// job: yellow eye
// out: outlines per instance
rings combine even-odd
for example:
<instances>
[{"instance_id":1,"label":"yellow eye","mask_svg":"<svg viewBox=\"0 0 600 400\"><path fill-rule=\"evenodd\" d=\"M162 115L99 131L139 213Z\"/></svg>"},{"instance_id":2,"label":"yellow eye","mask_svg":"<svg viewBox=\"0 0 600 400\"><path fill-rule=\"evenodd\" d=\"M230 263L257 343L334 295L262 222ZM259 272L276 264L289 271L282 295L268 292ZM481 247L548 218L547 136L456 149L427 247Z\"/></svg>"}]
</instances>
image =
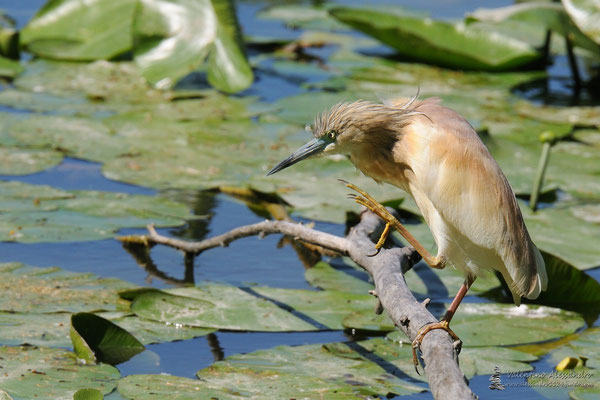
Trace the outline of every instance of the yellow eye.
<instances>
[{"instance_id":1,"label":"yellow eye","mask_svg":"<svg viewBox=\"0 0 600 400\"><path fill-rule=\"evenodd\" d=\"M331 130L327 132L327 136L332 140L335 140L336 136L336 132L333 130Z\"/></svg>"}]
</instances>

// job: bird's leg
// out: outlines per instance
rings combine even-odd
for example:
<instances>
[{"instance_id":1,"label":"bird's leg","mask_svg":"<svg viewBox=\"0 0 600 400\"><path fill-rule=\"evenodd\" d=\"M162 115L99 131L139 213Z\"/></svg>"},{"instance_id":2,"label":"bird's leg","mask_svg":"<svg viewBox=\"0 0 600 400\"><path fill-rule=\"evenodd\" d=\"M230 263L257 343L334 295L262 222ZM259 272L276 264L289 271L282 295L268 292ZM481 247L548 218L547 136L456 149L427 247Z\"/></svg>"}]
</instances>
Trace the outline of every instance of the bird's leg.
<instances>
[{"instance_id":1,"label":"bird's leg","mask_svg":"<svg viewBox=\"0 0 600 400\"><path fill-rule=\"evenodd\" d=\"M475 279L476 278L466 278L454 299L441 320L436 323L429 324L421 328L418 332L415 339L412 344L413 360L416 370L418 365L417 348L419 351L423 339L426 334L432 330L437 329L442 329L448 332L455 341L460 341L459 337L450 329L449 324L458 307Z\"/></svg>"},{"instance_id":2,"label":"bird's leg","mask_svg":"<svg viewBox=\"0 0 600 400\"><path fill-rule=\"evenodd\" d=\"M354 185L348 182L342 181L349 188L361 194L357 195L352 194L351 197L359 204L363 205L377 215L386 222L386 226L375 247L379 251L385 242L389 233L391 227L399 232L420 255L425 262L433 268L442 269L445 267L446 261L443 257L435 257L428 251L421 244L384 206L380 204L366 192Z\"/></svg>"}]
</instances>

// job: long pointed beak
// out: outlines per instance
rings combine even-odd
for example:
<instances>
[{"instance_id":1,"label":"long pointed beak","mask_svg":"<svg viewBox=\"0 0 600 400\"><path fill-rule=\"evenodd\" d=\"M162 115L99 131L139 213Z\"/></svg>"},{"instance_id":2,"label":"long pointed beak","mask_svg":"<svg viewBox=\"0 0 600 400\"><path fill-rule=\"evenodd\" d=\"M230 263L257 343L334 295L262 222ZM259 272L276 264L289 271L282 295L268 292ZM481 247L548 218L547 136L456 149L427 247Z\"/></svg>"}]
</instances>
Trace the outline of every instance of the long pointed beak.
<instances>
[{"instance_id":1,"label":"long pointed beak","mask_svg":"<svg viewBox=\"0 0 600 400\"><path fill-rule=\"evenodd\" d=\"M314 138L278 164L267 173L267 176L271 175L292 165L296 163L319 153L323 151L328 143L324 140L319 138Z\"/></svg>"}]
</instances>

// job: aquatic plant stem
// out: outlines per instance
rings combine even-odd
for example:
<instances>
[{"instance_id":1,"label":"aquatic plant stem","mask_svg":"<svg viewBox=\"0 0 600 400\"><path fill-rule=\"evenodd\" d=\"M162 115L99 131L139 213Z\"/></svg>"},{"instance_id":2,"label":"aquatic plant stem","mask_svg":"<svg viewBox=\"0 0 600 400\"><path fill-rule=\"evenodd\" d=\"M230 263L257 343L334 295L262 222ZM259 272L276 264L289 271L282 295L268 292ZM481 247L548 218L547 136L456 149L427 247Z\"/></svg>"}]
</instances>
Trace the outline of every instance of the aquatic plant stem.
<instances>
[{"instance_id":1,"label":"aquatic plant stem","mask_svg":"<svg viewBox=\"0 0 600 400\"><path fill-rule=\"evenodd\" d=\"M549 160L552 143L551 141L544 141L542 148L542 152L540 158L534 181L530 199L530 207L534 213L537 209L539 196L543 183L547 167Z\"/></svg>"}]
</instances>

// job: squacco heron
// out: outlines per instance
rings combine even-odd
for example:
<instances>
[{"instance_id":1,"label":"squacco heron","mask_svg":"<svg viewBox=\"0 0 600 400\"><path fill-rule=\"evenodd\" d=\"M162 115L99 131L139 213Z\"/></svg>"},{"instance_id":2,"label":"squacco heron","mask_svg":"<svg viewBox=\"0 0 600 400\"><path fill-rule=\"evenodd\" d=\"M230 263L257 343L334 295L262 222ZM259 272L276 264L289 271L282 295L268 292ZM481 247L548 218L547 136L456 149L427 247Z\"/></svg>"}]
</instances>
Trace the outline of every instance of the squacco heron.
<instances>
[{"instance_id":1,"label":"squacco heron","mask_svg":"<svg viewBox=\"0 0 600 400\"><path fill-rule=\"evenodd\" d=\"M518 307L523 296L534 300L547 285L547 277L543 258L529 236L514 194L505 176L470 124L456 112L441 105L438 99L419 100L415 99L399 98L381 104L362 100L338 104L316 118L313 128L314 138L273 168L267 175L275 173L300 161L318 155L345 154L359 170L379 183L384 182L398 187L412 196L430 229L438 249L435 257L420 244L397 219L365 192L353 185L347 185L360 194L353 197L356 201L370 209L386 222L386 228L375 248L380 249L391 227L396 229L419 254L429 266L440 269L450 264L464 273L465 281L440 322L422 327L413 343L413 358L416 363L416 352L425 334L433 329L445 329L457 341L458 337L449 327L450 321L474 280L483 270L496 270L503 276Z\"/></svg>"}]
</instances>

